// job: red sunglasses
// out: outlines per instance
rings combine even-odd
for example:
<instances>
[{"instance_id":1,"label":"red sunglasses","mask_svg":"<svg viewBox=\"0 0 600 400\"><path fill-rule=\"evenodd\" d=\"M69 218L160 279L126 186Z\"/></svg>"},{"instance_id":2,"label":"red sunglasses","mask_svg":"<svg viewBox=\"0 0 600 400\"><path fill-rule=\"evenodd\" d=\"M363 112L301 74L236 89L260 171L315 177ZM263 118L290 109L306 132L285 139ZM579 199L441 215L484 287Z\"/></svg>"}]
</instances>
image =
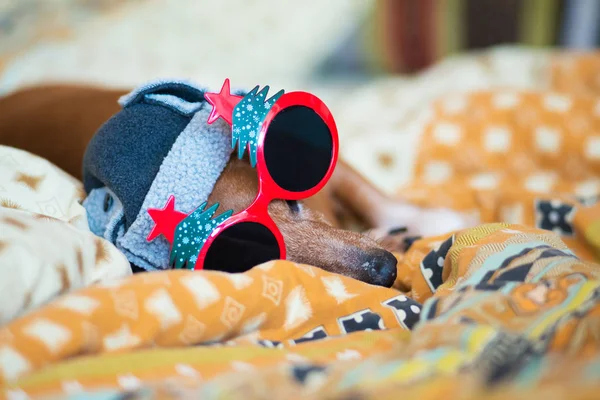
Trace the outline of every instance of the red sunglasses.
<instances>
[{"instance_id":1,"label":"red sunglasses","mask_svg":"<svg viewBox=\"0 0 600 400\"><path fill-rule=\"evenodd\" d=\"M147 209L156 225L146 240L151 241L162 233L171 245L170 263L174 268L203 269L224 269L231 272L241 272L261 263L275 259L286 259L286 249L283 236L268 213L268 206L274 199L289 200L300 200L310 197L322 189L333 173L338 157L338 134L334 119L329 109L320 99L310 93L302 92L278 93L266 100L267 87L258 93L258 86L244 97L231 94L228 78L219 93L206 93L205 98L213 107L208 123L212 123L221 117L232 126L232 148L238 143L238 156L240 159L248 148L252 165L256 165L259 183L257 196L248 208L236 214L229 210L214 218L218 203L205 210L206 202L188 215L175 210L175 200L172 195L163 209Z\"/></svg>"}]
</instances>

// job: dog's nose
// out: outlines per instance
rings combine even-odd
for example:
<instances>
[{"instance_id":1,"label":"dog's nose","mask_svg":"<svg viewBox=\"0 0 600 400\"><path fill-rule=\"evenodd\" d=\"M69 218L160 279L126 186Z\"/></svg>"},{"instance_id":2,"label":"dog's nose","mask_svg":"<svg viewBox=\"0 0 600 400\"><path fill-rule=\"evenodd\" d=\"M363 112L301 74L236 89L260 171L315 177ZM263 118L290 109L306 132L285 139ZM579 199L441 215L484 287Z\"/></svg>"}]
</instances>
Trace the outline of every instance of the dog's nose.
<instances>
[{"instance_id":1,"label":"dog's nose","mask_svg":"<svg viewBox=\"0 0 600 400\"><path fill-rule=\"evenodd\" d=\"M395 281L397 276L397 258L391 253L382 249L377 249L366 254L362 267L366 269L369 279L369 283L376 285L387 287L391 287Z\"/></svg>"}]
</instances>

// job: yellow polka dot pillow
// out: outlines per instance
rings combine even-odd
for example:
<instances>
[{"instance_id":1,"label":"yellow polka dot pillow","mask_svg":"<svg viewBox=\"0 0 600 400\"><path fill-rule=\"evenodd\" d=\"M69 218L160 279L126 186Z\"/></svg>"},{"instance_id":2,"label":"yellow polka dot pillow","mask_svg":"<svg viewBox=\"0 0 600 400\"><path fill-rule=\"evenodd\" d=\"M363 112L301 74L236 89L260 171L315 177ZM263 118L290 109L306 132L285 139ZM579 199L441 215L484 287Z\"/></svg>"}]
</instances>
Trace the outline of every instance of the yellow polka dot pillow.
<instances>
[{"instance_id":1,"label":"yellow polka dot pillow","mask_svg":"<svg viewBox=\"0 0 600 400\"><path fill-rule=\"evenodd\" d=\"M425 207L443 207L470 214L480 223L501 222L526 225L555 231L579 256L589 259L598 258L595 243L600 241L596 221L600 221L600 96L600 90L591 71L600 68L600 53L579 55L559 54L547 66L548 82L546 87L534 90L512 87L501 87L444 96L433 102L428 120L419 133L410 183L396 188L396 196Z\"/></svg>"},{"instance_id":2,"label":"yellow polka dot pillow","mask_svg":"<svg viewBox=\"0 0 600 400\"><path fill-rule=\"evenodd\" d=\"M466 93L461 100L462 107L448 107L443 98L434 104L431 120L421 133L412 182L399 190L398 194L422 205L449 207L454 209L479 211L483 222L499 218L503 212L496 205L506 199L550 194L584 198L596 197L600 192L600 97L574 95L550 91L546 92L523 91L506 89ZM523 220L526 216L513 215L514 223L532 222Z\"/></svg>"}]
</instances>

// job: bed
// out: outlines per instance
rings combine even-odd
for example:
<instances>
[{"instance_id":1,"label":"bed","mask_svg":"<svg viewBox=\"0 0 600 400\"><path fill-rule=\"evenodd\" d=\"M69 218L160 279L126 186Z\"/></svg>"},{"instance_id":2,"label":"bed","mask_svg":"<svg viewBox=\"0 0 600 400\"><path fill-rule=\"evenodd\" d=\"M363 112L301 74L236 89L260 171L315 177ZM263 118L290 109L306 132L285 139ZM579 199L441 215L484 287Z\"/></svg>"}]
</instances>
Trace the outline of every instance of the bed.
<instances>
[{"instance_id":1,"label":"bed","mask_svg":"<svg viewBox=\"0 0 600 400\"><path fill-rule=\"evenodd\" d=\"M393 288L376 287L306 265L283 261L268 262L243 273L170 271L131 275L126 259L114 246L88 232L81 183L38 156L0 145L0 271L3 275L0 308L0 390L3 398L75 398L90 390L99 399L216 398L444 398L448 399L552 397L591 398L600 390L600 268L597 263L600 244L600 209L596 200L600 190L600 110L595 82L600 59L597 53L529 53L522 50L498 50L447 61L410 80L391 78L354 86L316 88L329 101L343 133L342 154L385 192L425 207L446 207L475 216L480 223L473 228L415 239L406 252L397 252L399 274ZM358 107L371 116L367 122L355 111Z\"/></svg>"}]
</instances>

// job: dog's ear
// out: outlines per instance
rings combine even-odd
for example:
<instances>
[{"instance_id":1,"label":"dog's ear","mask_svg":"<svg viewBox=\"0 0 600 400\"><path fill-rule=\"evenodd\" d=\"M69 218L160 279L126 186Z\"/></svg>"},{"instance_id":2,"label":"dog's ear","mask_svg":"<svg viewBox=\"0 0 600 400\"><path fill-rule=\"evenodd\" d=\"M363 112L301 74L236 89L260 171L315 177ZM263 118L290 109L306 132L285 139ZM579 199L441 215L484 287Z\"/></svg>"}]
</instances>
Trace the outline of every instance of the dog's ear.
<instances>
[{"instance_id":1,"label":"dog's ear","mask_svg":"<svg viewBox=\"0 0 600 400\"><path fill-rule=\"evenodd\" d=\"M83 158L83 183L87 193L96 188L105 186L109 188L123 204L126 230L135 220L163 162L180 135L193 120L197 112L206 104L203 91L194 85L178 81L160 81L144 84L118 100L122 108L101 126L89 142Z\"/></svg>"}]
</instances>

